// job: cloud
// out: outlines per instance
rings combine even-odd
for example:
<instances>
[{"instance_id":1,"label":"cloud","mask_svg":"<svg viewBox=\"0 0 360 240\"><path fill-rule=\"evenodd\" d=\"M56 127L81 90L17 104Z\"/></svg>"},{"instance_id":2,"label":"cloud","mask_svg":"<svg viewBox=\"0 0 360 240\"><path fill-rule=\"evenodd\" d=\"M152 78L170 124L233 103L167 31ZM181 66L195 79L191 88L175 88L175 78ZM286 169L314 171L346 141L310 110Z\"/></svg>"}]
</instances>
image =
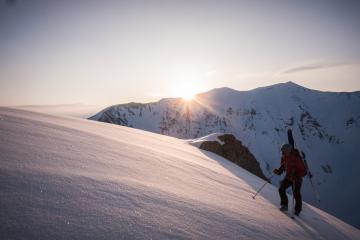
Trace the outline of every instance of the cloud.
<instances>
[{"instance_id":1,"label":"cloud","mask_svg":"<svg viewBox=\"0 0 360 240\"><path fill-rule=\"evenodd\" d=\"M341 66L357 64L355 63L344 63L346 62L338 63L330 63L320 62L318 63L314 63L306 64L288 69L282 72L282 74L289 74L301 72L306 71L322 69L337 67Z\"/></svg>"}]
</instances>

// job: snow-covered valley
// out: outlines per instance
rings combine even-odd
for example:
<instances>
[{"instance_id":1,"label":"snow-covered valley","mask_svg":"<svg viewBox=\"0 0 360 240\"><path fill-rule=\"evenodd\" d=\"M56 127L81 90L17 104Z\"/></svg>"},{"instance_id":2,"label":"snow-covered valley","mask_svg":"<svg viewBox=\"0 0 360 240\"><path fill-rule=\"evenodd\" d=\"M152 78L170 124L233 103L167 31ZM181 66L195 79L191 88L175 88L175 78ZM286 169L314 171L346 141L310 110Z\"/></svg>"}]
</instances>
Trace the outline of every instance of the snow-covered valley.
<instances>
[{"instance_id":1,"label":"snow-covered valley","mask_svg":"<svg viewBox=\"0 0 360 240\"><path fill-rule=\"evenodd\" d=\"M255 201L251 197L264 181L230 162L211 153L203 151L183 140L136 129L68 117L53 116L16 109L0 108L0 207L0 235L2 239L359 239L360 231L338 219L306 203L300 217L293 220L278 210L278 194L275 186L267 185Z\"/></svg>"}]
</instances>

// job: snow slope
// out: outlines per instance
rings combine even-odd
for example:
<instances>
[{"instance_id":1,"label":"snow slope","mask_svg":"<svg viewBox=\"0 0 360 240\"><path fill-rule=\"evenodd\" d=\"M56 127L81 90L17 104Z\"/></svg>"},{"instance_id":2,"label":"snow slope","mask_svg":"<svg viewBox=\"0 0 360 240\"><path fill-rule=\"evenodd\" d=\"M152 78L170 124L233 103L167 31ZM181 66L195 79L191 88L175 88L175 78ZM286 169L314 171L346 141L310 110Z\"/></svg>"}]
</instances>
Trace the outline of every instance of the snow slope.
<instances>
[{"instance_id":1,"label":"snow slope","mask_svg":"<svg viewBox=\"0 0 360 240\"><path fill-rule=\"evenodd\" d=\"M164 99L156 103L140 104L133 103L116 105L105 109L94 116L90 119L118 124L181 138L198 138L213 133L232 133L250 150L260 164L263 172L269 176L274 168L279 167L280 157L279 150L282 143L287 142L286 130L292 128L297 146L306 153L308 162L314 176L314 181L321 197L321 203L318 204L308 180L304 180L303 195L304 199L314 205L360 228L360 211L353 211L360 201L360 188L353 183L360 182L360 153L359 149L360 129L360 92L324 92L308 89L291 82L287 82L248 91L239 91L228 88L220 88L196 95L195 101L187 103L180 99ZM280 177L275 177L272 181L276 184L280 181Z\"/></svg>"},{"instance_id":2,"label":"snow slope","mask_svg":"<svg viewBox=\"0 0 360 240\"><path fill-rule=\"evenodd\" d=\"M282 239L359 239L360 231L353 227L320 210L305 204L303 214L294 221L277 209L278 202L277 189L268 184L261 195L255 200L250 197L264 181L231 163L210 153L202 151L183 140L125 127L74 118L53 116L16 109L0 108L0 233L1 239Z\"/></svg>"}]
</instances>

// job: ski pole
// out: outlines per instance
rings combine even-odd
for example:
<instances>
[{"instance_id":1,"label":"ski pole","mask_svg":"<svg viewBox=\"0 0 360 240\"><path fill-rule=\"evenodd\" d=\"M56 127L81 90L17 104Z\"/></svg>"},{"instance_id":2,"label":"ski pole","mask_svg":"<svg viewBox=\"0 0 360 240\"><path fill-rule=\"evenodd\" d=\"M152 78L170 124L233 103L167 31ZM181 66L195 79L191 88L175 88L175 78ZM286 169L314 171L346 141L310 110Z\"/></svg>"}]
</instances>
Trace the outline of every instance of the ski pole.
<instances>
[{"instance_id":1,"label":"ski pole","mask_svg":"<svg viewBox=\"0 0 360 240\"><path fill-rule=\"evenodd\" d=\"M265 182L254 195L254 196L251 197L254 199L255 199L255 198L265 186L265 185L270 182L266 181ZM267 179L269 180L275 175L273 174Z\"/></svg>"}]
</instances>

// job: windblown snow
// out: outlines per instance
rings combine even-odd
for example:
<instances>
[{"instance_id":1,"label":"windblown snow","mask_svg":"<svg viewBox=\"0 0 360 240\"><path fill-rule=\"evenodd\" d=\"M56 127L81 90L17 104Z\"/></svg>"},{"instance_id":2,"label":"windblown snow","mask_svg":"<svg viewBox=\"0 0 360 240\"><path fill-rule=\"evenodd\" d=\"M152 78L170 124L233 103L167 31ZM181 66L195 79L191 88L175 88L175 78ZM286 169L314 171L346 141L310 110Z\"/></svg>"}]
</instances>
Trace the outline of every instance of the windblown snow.
<instances>
[{"instance_id":1,"label":"windblown snow","mask_svg":"<svg viewBox=\"0 0 360 240\"><path fill-rule=\"evenodd\" d=\"M267 185L259 196L254 201L251 196L265 182L228 161L211 153L203 151L183 140L130 128L97 122L67 117L60 117L7 108L0 108L0 239L282 239L360 239L360 231L336 218L306 203L300 217L293 220L278 210L278 191L273 185Z\"/></svg>"}]
</instances>

